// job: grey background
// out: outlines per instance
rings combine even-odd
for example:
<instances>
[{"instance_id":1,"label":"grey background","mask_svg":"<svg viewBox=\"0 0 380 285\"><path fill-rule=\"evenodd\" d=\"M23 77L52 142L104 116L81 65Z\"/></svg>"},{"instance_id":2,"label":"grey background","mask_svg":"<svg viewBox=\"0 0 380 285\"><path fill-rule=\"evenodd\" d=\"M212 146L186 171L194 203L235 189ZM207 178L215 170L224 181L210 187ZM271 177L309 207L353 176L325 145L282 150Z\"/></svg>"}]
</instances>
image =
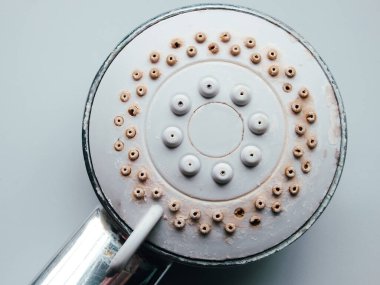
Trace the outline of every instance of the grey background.
<instances>
[{"instance_id":1,"label":"grey background","mask_svg":"<svg viewBox=\"0 0 380 285\"><path fill-rule=\"evenodd\" d=\"M59 1L27 0L21 1L0 1L0 218L0 284L27 284L81 224L98 203L86 174L81 148L81 120L88 89L96 72L108 54L127 33L147 19L170 9L194 3L187 1ZM380 259L379 201L380 197L379 176L379 122L378 107L380 103L378 88L379 81L380 47L378 35L380 2L374 0L350 1L300 1L234 1L234 3L253 8L282 20L306 38L316 49L329 66L339 85L347 112L349 137L349 148L344 172L336 194L325 212L312 228L297 241L279 253L249 265L230 269L202 269L177 266L164 278L164 284L379 284L377 269Z\"/></svg>"}]
</instances>

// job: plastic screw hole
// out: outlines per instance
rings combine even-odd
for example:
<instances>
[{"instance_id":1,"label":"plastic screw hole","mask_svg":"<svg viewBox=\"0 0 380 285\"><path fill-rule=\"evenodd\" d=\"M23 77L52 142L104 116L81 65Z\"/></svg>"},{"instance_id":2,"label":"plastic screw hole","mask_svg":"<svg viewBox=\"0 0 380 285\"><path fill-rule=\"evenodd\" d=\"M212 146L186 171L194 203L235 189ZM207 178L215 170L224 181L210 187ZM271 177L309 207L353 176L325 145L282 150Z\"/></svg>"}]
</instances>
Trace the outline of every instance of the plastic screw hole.
<instances>
[{"instance_id":1,"label":"plastic screw hole","mask_svg":"<svg viewBox=\"0 0 380 285\"><path fill-rule=\"evenodd\" d=\"M236 209L235 209L234 213L235 217L239 218L243 218L245 214L245 210L242 208L238 208Z\"/></svg>"}]
</instances>

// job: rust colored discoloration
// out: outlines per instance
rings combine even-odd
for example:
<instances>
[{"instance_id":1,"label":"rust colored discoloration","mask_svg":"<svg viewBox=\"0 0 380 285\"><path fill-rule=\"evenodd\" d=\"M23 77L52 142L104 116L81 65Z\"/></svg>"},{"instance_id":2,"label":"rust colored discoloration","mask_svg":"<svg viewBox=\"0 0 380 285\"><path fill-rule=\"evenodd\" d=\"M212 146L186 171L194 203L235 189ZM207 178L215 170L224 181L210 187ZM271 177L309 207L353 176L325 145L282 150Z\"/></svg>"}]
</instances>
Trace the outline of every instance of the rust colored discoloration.
<instances>
[{"instance_id":1,"label":"rust colored discoloration","mask_svg":"<svg viewBox=\"0 0 380 285\"><path fill-rule=\"evenodd\" d=\"M277 65L272 65L268 68L268 72L270 76L274 77L278 75L279 73L279 66Z\"/></svg>"},{"instance_id":2,"label":"rust colored discoloration","mask_svg":"<svg viewBox=\"0 0 380 285\"><path fill-rule=\"evenodd\" d=\"M254 204L256 208L256 209L260 210L264 209L266 205L265 201L263 197L259 197L255 200Z\"/></svg>"},{"instance_id":3,"label":"rust colored discoloration","mask_svg":"<svg viewBox=\"0 0 380 285\"><path fill-rule=\"evenodd\" d=\"M228 223L226 224L225 224L224 228L227 233L230 234L234 233L236 229L236 225L233 223Z\"/></svg>"},{"instance_id":4,"label":"rust colored discoloration","mask_svg":"<svg viewBox=\"0 0 380 285\"><path fill-rule=\"evenodd\" d=\"M121 165L120 171L121 175L125 176L129 176L131 173L132 169L131 167L127 165L123 165L122 167Z\"/></svg>"},{"instance_id":5,"label":"rust colored discoloration","mask_svg":"<svg viewBox=\"0 0 380 285\"><path fill-rule=\"evenodd\" d=\"M276 60L278 55L277 51L274 49L270 49L267 54L267 58L270 60Z\"/></svg>"},{"instance_id":6,"label":"rust colored discoloration","mask_svg":"<svg viewBox=\"0 0 380 285\"><path fill-rule=\"evenodd\" d=\"M138 171L137 176L138 180L142 181L140 182L145 182L148 178L148 172L144 169L142 169Z\"/></svg>"},{"instance_id":7,"label":"rust colored discoloration","mask_svg":"<svg viewBox=\"0 0 380 285\"><path fill-rule=\"evenodd\" d=\"M226 32L222 33L220 36L220 40L225 43L229 42L231 38L231 37L230 33Z\"/></svg>"},{"instance_id":8,"label":"rust colored discoloration","mask_svg":"<svg viewBox=\"0 0 380 285\"><path fill-rule=\"evenodd\" d=\"M259 216L255 215L253 215L252 217L251 215L250 221L249 219L250 224L254 226L258 226L261 222L261 218Z\"/></svg>"},{"instance_id":9,"label":"rust colored discoloration","mask_svg":"<svg viewBox=\"0 0 380 285\"><path fill-rule=\"evenodd\" d=\"M170 44L172 48L177 49L183 46L183 41L181 39L177 38L175 39L173 39Z\"/></svg>"},{"instance_id":10,"label":"rust colored discoloration","mask_svg":"<svg viewBox=\"0 0 380 285\"><path fill-rule=\"evenodd\" d=\"M293 102L291 105L291 110L295 113L297 114L301 112L302 110L302 106L299 102L295 101L297 102Z\"/></svg>"},{"instance_id":11,"label":"rust colored discoloration","mask_svg":"<svg viewBox=\"0 0 380 285\"><path fill-rule=\"evenodd\" d=\"M223 220L224 216L223 212L219 210L215 210L212 215L212 217L213 221L217 222L221 222Z\"/></svg>"},{"instance_id":12,"label":"rust colored discoloration","mask_svg":"<svg viewBox=\"0 0 380 285\"><path fill-rule=\"evenodd\" d=\"M277 201L273 203L271 207L272 212L276 214L278 214L282 211L282 207L280 202L278 201Z\"/></svg>"},{"instance_id":13,"label":"rust colored discoloration","mask_svg":"<svg viewBox=\"0 0 380 285\"><path fill-rule=\"evenodd\" d=\"M137 132L135 127L128 127L125 132L126 137L129 139L131 139L135 137Z\"/></svg>"},{"instance_id":14,"label":"rust colored discoloration","mask_svg":"<svg viewBox=\"0 0 380 285\"><path fill-rule=\"evenodd\" d=\"M292 90L292 85L289 83L284 83L283 86L283 91L287 93L291 92Z\"/></svg>"},{"instance_id":15,"label":"rust colored discoloration","mask_svg":"<svg viewBox=\"0 0 380 285\"><path fill-rule=\"evenodd\" d=\"M313 111L308 111L305 116L307 121L311 124L315 122L317 118L317 116L315 112Z\"/></svg>"},{"instance_id":16,"label":"rust colored discoloration","mask_svg":"<svg viewBox=\"0 0 380 285\"><path fill-rule=\"evenodd\" d=\"M326 100L329 108L330 118L330 127L328 131L328 135L329 143L332 144L336 144L340 141L341 135L340 113L336 100L335 94L333 89L331 85L327 85L325 88Z\"/></svg>"},{"instance_id":17,"label":"rust colored discoloration","mask_svg":"<svg viewBox=\"0 0 380 285\"><path fill-rule=\"evenodd\" d=\"M186 224L186 220L185 217L179 215L174 219L173 224L176 229L182 229L184 228Z\"/></svg>"},{"instance_id":18,"label":"rust colored discoloration","mask_svg":"<svg viewBox=\"0 0 380 285\"><path fill-rule=\"evenodd\" d=\"M196 209L198 208L194 209L191 209L189 215L192 220L199 220L201 217L201 213L200 209Z\"/></svg>"},{"instance_id":19,"label":"rust colored discoloration","mask_svg":"<svg viewBox=\"0 0 380 285\"><path fill-rule=\"evenodd\" d=\"M251 53L250 59L252 63L257 64L261 62L261 55L258 53L253 53L252 55Z\"/></svg>"},{"instance_id":20,"label":"rust colored discoloration","mask_svg":"<svg viewBox=\"0 0 380 285\"><path fill-rule=\"evenodd\" d=\"M275 196L279 196L281 195L283 191L282 188L278 185L276 185L272 187L272 194Z\"/></svg>"},{"instance_id":21,"label":"rust colored discoloration","mask_svg":"<svg viewBox=\"0 0 380 285\"><path fill-rule=\"evenodd\" d=\"M137 116L140 112L141 110L137 103L133 103L128 109L129 110L127 110L130 115L133 116Z\"/></svg>"},{"instance_id":22,"label":"rust colored discoloration","mask_svg":"<svg viewBox=\"0 0 380 285\"><path fill-rule=\"evenodd\" d=\"M285 168L285 176L290 179L295 177L296 173L295 169L293 168L295 167L289 166Z\"/></svg>"},{"instance_id":23,"label":"rust colored discoloration","mask_svg":"<svg viewBox=\"0 0 380 285\"><path fill-rule=\"evenodd\" d=\"M202 33L203 32L199 32L195 35L195 39L197 43L201 43L205 42L207 38L206 34Z\"/></svg>"},{"instance_id":24,"label":"rust colored discoloration","mask_svg":"<svg viewBox=\"0 0 380 285\"><path fill-rule=\"evenodd\" d=\"M122 151L124 148L124 144L121 140L117 140L114 144L114 149L117 151Z\"/></svg>"},{"instance_id":25,"label":"rust colored discoloration","mask_svg":"<svg viewBox=\"0 0 380 285\"><path fill-rule=\"evenodd\" d=\"M309 95L310 93L308 89L304 87L300 89L298 93L299 97L303 99L306 99Z\"/></svg>"},{"instance_id":26,"label":"rust colored discoloration","mask_svg":"<svg viewBox=\"0 0 380 285\"><path fill-rule=\"evenodd\" d=\"M296 74L296 69L293 67L288 67L285 71L285 75L289 78L293 78Z\"/></svg>"},{"instance_id":27,"label":"rust colored discoloration","mask_svg":"<svg viewBox=\"0 0 380 285\"><path fill-rule=\"evenodd\" d=\"M306 127L302 124L297 124L295 127L295 131L298 136L303 136L306 132Z\"/></svg>"},{"instance_id":28,"label":"rust colored discoloration","mask_svg":"<svg viewBox=\"0 0 380 285\"><path fill-rule=\"evenodd\" d=\"M157 200L161 198L163 194L163 193L162 189L161 189L157 187L155 187L152 191L152 195L153 199Z\"/></svg>"},{"instance_id":29,"label":"rust colored discoloration","mask_svg":"<svg viewBox=\"0 0 380 285\"><path fill-rule=\"evenodd\" d=\"M290 186L289 187L288 189L290 194L294 196L298 194L300 190L300 186L298 184L294 184Z\"/></svg>"},{"instance_id":30,"label":"rust colored discoloration","mask_svg":"<svg viewBox=\"0 0 380 285\"><path fill-rule=\"evenodd\" d=\"M133 192L133 196L137 199L143 199L145 196L145 190L143 188L137 187Z\"/></svg>"},{"instance_id":31,"label":"rust colored discoloration","mask_svg":"<svg viewBox=\"0 0 380 285\"><path fill-rule=\"evenodd\" d=\"M293 149L293 154L295 158L299 158L303 156L304 152L301 146L295 146Z\"/></svg>"},{"instance_id":32,"label":"rust colored discoloration","mask_svg":"<svg viewBox=\"0 0 380 285\"><path fill-rule=\"evenodd\" d=\"M236 56L238 56L240 54L241 50L240 46L235 44L236 45L232 45L230 49L230 51L231 55Z\"/></svg>"},{"instance_id":33,"label":"rust colored discoloration","mask_svg":"<svg viewBox=\"0 0 380 285\"><path fill-rule=\"evenodd\" d=\"M154 80L158 79L159 78L161 74L158 68L152 68L149 73L150 78Z\"/></svg>"},{"instance_id":34,"label":"rust colored discoloration","mask_svg":"<svg viewBox=\"0 0 380 285\"><path fill-rule=\"evenodd\" d=\"M208 45L208 50L213 54L217 54L219 51L219 47L217 43L213 42Z\"/></svg>"},{"instance_id":35,"label":"rust colored discoloration","mask_svg":"<svg viewBox=\"0 0 380 285\"><path fill-rule=\"evenodd\" d=\"M135 81L136 81L140 80L143 76L143 72L139 70L135 70L134 72L133 70L132 77Z\"/></svg>"},{"instance_id":36,"label":"rust colored discoloration","mask_svg":"<svg viewBox=\"0 0 380 285\"><path fill-rule=\"evenodd\" d=\"M208 234L211 230L211 225L206 223L203 223L199 225L199 229L200 233L204 235Z\"/></svg>"},{"instance_id":37,"label":"rust colored discoloration","mask_svg":"<svg viewBox=\"0 0 380 285\"><path fill-rule=\"evenodd\" d=\"M128 152L128 158L132 161L134 161L138 159L139 157L139 151L135 148L131 149Z\"/></svg>"},{"instance_id":38,"label":"rust colored discoloration","mask_svg":"<svg viewBox=\"0 0 380 285\"><path fill-rule=\"evenodd\" d=\"M250 49L255 47L256 43L256 41L253 37L249 37L245 39L244 43L245 47Z\"/></svg>"},{"instance_id":39,"label":"rust colored discoloration","mask_svg":"<svg viewBox=\"0 0 380 285\"><path fill-rule=\"evenodd\" d=\"M181 203L177 200L171 200L168 205L169 210L172 212L177 212L181 207Z\"/></svg>"},{"instance_id":40,"label":"rust colored discoloration","mask_svg":"<svg viewBox=\"0 0 380 285\"><path fill-rule=\"evenodd\" d=\"M188 47L186 52L189 57L193 57L197 54L197 50L195 46L190 46Z\"/></svg>"},{"instance_id":41,"label":"rust colored discoloration","mask_svg":"<svg viewBox=\"0 0 380 285\"><path fill-rule=\"evenodd\" d=\"M121 91L119 96L121 101L123 102L127 102L130 98L130 96L131 96L129 91L125 90L123 91Z\"/></svg>"},{"instance_id":42,"label":"rust colored discoloration","mask_svg":"<svg viewBox=\"0 0 380 285\"><path fill-rule=\"evenodd\" d=\"M168 55L166 59L166 63L170 66L174 66L177 62L177 60L176 56L171 54L172 55Z\"/></svg>"},{"instance_id":43,"label":"rust colored discoloration","mask_svg":"<svg viewBox=\"0 0 380 285\"><path fill-rule=\"evenodd\" d=\"M310 149L314 149L317 145L317 140L315 136L309 136L307 139L307 145Z\"/></svg>"},{"instance_id":44,"label":"rust colored discoloration","mask_svg":"<svg viewBox=\"0 0 380 285\"><path fill-rule=\"evenodd\" d=\"M240 208L236 208L234 211L234 216L239 219L240 219L244 218L245 212L245 210L243 208L239 207Z\"/></svg>"},{"instance_id":45,"label":"rust colored discoloration","mask_svg":"<svg viewBox=\"0 0 380 285\"><path fill-rule=\"evenodd\" d=\"M159 52L155 51L151 52L151 53L149 57L150 61L150 62L154 64L155 63L159 62L160 58L160 56Z\"/></svg>"},{"instance_id":46,"label":"rust colored discoloration","mask_svg":"<svg viewBox=\"0 0 380 285\"><path fill-rule=\"evenodd\" d=\"M146 95L147 93L147 87L144 85L138 85L136 88L136 94L141 97Z\"/></svg>"},{"instance_id":47,"label":"rust colored discoloration","mask_svg":"<svg viewBox=\"0 0 380 285\"><path fill-rule=\"evenodd\" d=\"M114 124L117 126L122 126L124 122L124 118L121 116L116 116L114 119Z\"/></svg>"},{"instance_id":48,"label":"rust colored discoloration","mask_svg":"<svg viewBox=\"0 0 380 285\"><path fill-rule=\"evenodd\" d=\"M301 169L304 174L305 172L305 174L310 172L311 170L311 162L307 160L308 161L304 161L301 166Z\"/></svg>"}]
</instances>

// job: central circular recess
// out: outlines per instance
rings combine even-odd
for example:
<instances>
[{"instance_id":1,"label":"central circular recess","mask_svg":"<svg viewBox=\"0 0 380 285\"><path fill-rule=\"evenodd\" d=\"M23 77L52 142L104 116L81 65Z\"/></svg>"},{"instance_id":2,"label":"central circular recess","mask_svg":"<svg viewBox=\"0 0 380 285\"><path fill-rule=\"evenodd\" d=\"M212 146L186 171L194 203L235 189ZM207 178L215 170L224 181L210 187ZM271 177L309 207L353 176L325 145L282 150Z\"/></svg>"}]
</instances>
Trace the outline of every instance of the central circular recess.
<instances>
[{"instance_id":1,"label":"central circular recess","mask_svg":"<svg viewBox=\"0 0 380 285\"><path fill-rule=\"evenodd\" d=\"M223 157L233 152L241 143L243 136L244 129L243 122L238 112L230 106L224 103L215 102L217 103L208 103L201 106L194 111L189 121L188 128L188 136L193 146L203 155L211 157Z\"/></svg>"}]
</instances>

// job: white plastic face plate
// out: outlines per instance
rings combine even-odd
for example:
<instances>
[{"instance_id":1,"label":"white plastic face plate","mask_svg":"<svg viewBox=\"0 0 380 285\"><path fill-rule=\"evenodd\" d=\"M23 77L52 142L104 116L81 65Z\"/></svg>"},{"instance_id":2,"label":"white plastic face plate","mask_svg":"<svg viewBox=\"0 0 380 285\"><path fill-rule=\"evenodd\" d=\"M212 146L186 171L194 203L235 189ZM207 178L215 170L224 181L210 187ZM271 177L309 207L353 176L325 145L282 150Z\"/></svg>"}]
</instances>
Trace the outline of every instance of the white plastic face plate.
<instances>
[{"instance_id":1,"label":"white plastic face plate","mask_svg":"<svg viewBox=\"0 0 380 285\"><path fill-rule=\"evenodd\" d=\"M98 184L109 205L121 220L132 229L152 204L163 205L165 214L148 239L152 246L180 258L207 261L237 260L257 255L283 242L302 228L320 208L336 179L337 166L341 161L342 128L341 115L334 87L313 54L292 34L266 19L246 12L214 8L173 14L133 34L123 42L112 62L106 62L103 76L92 91L94 95L88 128L90 159Z\"/></svg>"}]
</instances>

